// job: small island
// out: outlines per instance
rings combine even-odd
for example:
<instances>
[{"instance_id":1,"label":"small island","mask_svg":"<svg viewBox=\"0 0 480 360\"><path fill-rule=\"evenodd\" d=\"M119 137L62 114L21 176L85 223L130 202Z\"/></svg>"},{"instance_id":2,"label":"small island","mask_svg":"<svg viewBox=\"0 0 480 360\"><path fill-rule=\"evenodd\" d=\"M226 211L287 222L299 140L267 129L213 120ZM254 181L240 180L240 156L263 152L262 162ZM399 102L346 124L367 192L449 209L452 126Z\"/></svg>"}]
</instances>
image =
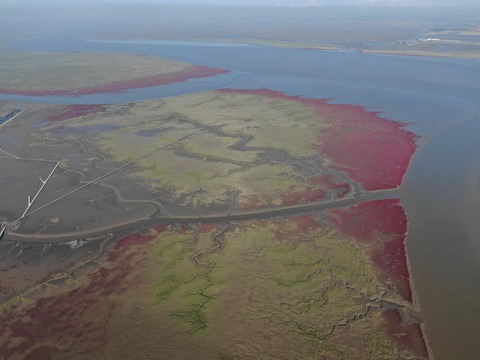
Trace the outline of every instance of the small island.
<instances>
[{"instance_id":1,"label":"small island","mask_svg":"<svg viewBox=\"0 0 480 360\"><path fill-rule=\"evenodd\" d=\"M93 94L119 92L130 89L165 85L190 79L213 76L229 72L227 70L217 69L189 64L165 58L108 52L101 53L97 52L68 53L52 52L22 51L3 48L0 52L0 94L14 94L34 96L45 96L64 95L79 96Z\"/></svg>"}]
</instances>

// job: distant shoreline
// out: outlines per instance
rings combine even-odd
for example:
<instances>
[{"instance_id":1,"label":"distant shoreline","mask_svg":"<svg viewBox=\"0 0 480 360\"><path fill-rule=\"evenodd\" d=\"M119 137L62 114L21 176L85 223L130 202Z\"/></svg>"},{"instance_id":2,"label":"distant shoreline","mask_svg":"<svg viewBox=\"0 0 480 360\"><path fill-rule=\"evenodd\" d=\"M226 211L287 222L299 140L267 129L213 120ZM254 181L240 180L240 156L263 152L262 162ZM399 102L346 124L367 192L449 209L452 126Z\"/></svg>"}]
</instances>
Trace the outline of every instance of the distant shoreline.
<instances>
[{"instance_id":1,"label":"distant shoreline","mask_svg":"<svg viewBox=\"0 0 480 360\"><path fill-rule=\"evenodd\" d=\"M176 73L155 75L128 80L121 81L94 86L86 87L75 89L41 90L20 90L0 88L0 94L24 95L29 96L79 96L106 93L118 93L129 89L144 88L181 82L191 79L209 77L222 74L229 73L229 70L219 69L195 65L192 65L184 70Z\"/></svg>"}]
</instances>

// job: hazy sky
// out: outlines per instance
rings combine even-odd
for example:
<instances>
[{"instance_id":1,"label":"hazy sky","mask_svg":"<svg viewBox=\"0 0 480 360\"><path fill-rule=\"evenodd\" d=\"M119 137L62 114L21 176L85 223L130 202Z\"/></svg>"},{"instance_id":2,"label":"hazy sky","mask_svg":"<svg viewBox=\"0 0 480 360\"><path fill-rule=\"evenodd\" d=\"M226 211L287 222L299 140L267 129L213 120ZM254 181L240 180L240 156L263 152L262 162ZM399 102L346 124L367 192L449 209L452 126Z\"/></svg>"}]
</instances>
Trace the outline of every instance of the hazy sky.
<instances>
[{"instance_id":1,"label":"hazy sky","mask_svg":"<svg viewBox=\"0 0 480 360\"><path fill-rule=\"evenodd\" d=\"M480 0L84 0L80 1L76 0L47 0L43 1L31 0L1 0L0 3L4 5L9 4L32 4L36 5L52 3L59 3L63 5L70 4L74 5L89 3L97 4L100 3L131 3L135 4L150 3L175 5L184 4L207 5L246 5L269 6L281 5L284 6L301 6L324 5L343 5L347 4L370 5L435 5L450 6L471 5L480 6Z\"/></svg>"},{"instance_id":2,"label":"hazy sky","mask_svg":"<svg viewBox=\"0 0 480 360\"><path fill-rule=\"evenodd\" d=\"M195 4L213 4L224 5L228 4L235 5L244 5L248 4L261 5L277 5L282 4L287 6L290 5L302 6L309 5L319 5L326 4L330 5L353 4L370 4L383 5L387 4L396 5L459 5L464 4L475 5L479 3L479 0L109 0L113 2L136 3L143 3L147 2L151 3L174 4L182 3ZM97 3L99 0L95 0Z\"/></svg>"}]
</instances>

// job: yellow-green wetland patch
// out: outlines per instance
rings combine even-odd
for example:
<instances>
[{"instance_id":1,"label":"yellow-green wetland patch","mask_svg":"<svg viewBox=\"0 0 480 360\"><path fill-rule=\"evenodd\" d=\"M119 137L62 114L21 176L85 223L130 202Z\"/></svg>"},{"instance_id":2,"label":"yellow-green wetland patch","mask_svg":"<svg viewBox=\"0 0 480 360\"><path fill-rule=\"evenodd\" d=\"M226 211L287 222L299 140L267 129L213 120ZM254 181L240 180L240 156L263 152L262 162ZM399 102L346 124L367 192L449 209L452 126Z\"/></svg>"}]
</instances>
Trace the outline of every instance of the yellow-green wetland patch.
<instances>
[{"instance_id":1,"label":"yellow-green wetland patch","mask_svg":"<svg viewBox=\"0 0 480 360\"><path fill-rule=\"evenodd\" d=\"M0 48L0 89L16 91L35 91L66 90L97 86L120 81L125 81L157 75L181 72L191 65L173 60L147 56L140 56L128 54L108 52L99 53L95 52L68 53L56 52L46 52L14 50L6 48Z\"/></svg>"}]
</instances>

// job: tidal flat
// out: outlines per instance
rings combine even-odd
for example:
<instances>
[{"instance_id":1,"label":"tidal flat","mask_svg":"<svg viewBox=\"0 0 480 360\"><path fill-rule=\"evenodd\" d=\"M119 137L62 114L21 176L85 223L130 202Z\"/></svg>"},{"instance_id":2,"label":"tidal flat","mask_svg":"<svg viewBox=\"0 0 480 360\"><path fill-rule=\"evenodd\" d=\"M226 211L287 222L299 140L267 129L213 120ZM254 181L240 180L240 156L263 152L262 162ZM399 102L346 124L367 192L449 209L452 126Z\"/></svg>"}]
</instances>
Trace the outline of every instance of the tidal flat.
<instances>
[{"instance_id":1,"label":"tidal flat","mask_svg":"<svg viewBox=\"0 0 480 360\"><path fill-rule=\"evenodd\" d=\"M3 285L0 348L10 357L82 357L141 358L213 358L230 359L328 357L332 359L428 358L428 354L411 288L404 242L408 232L407 219L397 192L416 146L414 134L403 128L403 124L383 118L357 105L331 104L325 100L302 98L266 89L243 90L225 89L181 96L113 105L52 105L4 103L3 107L26 107L24 114L0 133L0 143L6 144L5 161L19 163L20 170L29 157L60 164L27 215L15 223L16 215L1 211L2 222L9 225L3 240L6 253L1 271L24 280ZM29 183L4 182L25 190L9 192L12 204L27 196ZM390 142L377 141L386 136L406 151L385 161L377 161L392 152ZM27 167L21 178L30 179ZM367 145L368 154L358 151ZM46 270L37 273L38 265Z\"/></svg>"},{"instance_id":2,"label":"tidal flat","mask_svg":"<svg viewBox=\"0 0 480 360\"><path fill-rule=\"evenodd\" d=\"M163 226L151 228L148 233L130 235L110 245L105 255L97 257L95 266L74 268L59 282L44 283L32 294L9 304L2 312L2 353L14 357L21 354L32 357L41 355L53 358L106 356L112 358L150 358L154 356L177 359L192 357L203 359L220 358L304 358L326 356L333 358L386 358L427 356L419 325L406 311L406 304L377 277L366 251L366 246L330 227L326 221L323 226L313 215L300 215L295 217L261 221L233 222L214 225ZM32 326L24 327L22 319L27 319Z\"/></svg>"}]
</instances>

